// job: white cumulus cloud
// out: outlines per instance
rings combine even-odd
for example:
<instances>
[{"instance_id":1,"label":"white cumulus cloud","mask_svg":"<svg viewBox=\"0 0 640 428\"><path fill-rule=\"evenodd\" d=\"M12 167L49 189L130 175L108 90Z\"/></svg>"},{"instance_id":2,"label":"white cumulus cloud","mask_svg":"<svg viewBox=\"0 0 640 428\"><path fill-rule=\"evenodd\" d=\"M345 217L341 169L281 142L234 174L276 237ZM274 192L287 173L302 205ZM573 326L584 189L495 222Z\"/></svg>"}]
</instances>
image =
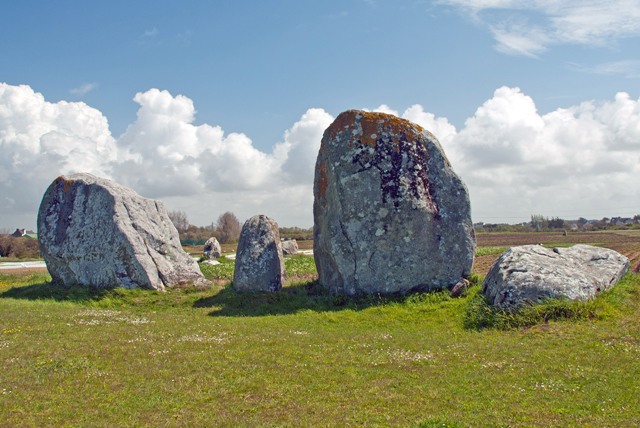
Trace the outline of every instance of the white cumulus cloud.
<instances>
[{"instance_id":1,"label":"white cumulus cloud","mask_svg":"<svg viewBox=\"0 0 640 428\"><path fill-rule=\"evenodd\" d=\"M25 85L16 86L0 83L0 204L6 216L28 213L33 218L45 189L57 175L85 171L91 171L102 176L109 177L111 173L109 162L116 159L116 143L109 131L107 119L97 110L81 102L62 102L52 103L45 101L44 96Z\"/></svg>"},{"instance_id":2,"label":"white cumulus cloud","mask_svg":"<svg viewBox=\"0 0 640 428\"><path fill-rule=\"evenodd\" d=\"M113 179L131 187L144 196L163 199L170 209L185 210L193 224L208 224L225 211L232 210L242 219L260 213L272 216L283 225L311 226L312 222L312 185L316 158L323 132L335 118L321 108L310 108L283 134L283 138L268 152L257 149L247 135L240 133L226 134L220 125L196 124L196 110L190 98L155 89L136 94L134 100L139 106L137 118L117 140L110 134L106 118L97 110L79 102L50 102L28 86L0 85L0 203L2 207L1 227L35 226L35 215L44 190L57 175L83 171ZM469 186L475 220L499 222L526 221L532 213L570 218L637 214L640 210L640 190L636 184L640 173L640 101L623 92L604 102L590 101L545 113L539 112L533 99L516 87L500 87L458 130L444 117L438 117L417 103L401 113L384 104L376 109L400 116L419 124L439 139L454 168Z\"/></svg>"},{"instance_id":3,"label":"white cumulus cloud","mask_svg":"<svg viewBox=\"0 0 640 428\"><path fill-rule=\"evenodd\" d=\"M472 211L476 220L511 223L525 221L533 214L571 218L582 216L593 218L617 215L631 215L640 213L640 190L634 184L640 176L640 101L623 92L616 94L613 100L602 102L588 101L544 114L539 112L533 99L517 88L501 87L466 120L463 127L458 130L444 117L437 117L418 104L409 107L401 115L391 107L383 105L374 110L394 114L417 123L434 134L441 143L454 168L468 186L472 202Z\"/></svg>"},{"instance_id":4,"label":"white cumulus cloud","mask_svg":"<svg viewBox=\"0 0 640 428\"><path fill-rule=\"evenodd\" d=\"M456 134L455 126L450 123L447 118L441 117L437 117L432 113L424 111L424 107L419 104L415 104L405 110L402 116L404 118L420 125L435 135L441 144L448 146L452 141Z\"/></svg>"},{"instance_id":5,"label":"white cumulus cloud","mask_svg":"<svg viewBox=\"0 0 640 428\"><path fill-rule=\"evenodd\" d=\"M311 108L304 113L300 119L288 130L284 134L284 141L277 146L275 153L282 165L283 176L288 183L293 183L300 182L309 183L313 181L315 164L322 137L324 131L332 122L334 118L328 113L322 109L318 108Z\"/></svg>"},{"instance_id":6,"label":"white cumulus cloud","mask_svg":"<svg viewBox=\"0 0 640 428\"><path fill-rule=\"evenodd\" d=\"M139 106L136 119L117 140L111 136L106 118L98 111L82 103L50 103L29 87L0 84L0 145L3 154L0 175L5 219L26 216L33 224L42 193L57 175L84 171L112 179L131 187L144 196L178 201L190 205L186 198L192 198L205 208L193 206L193 210L216 219L218 211L223 212L243 200L245 207L257 210L245 212L247 217L273 206L273 211L309 222L312 196L303 196L311 192L316 157L322 134L334 118L322 109L311 108L283 134L283 141L275 145L271 153L258 150L247 135L240 133L226 134L219 125L195 124L196 110L190 98L155 89L136 94L134 100ZM303 214L293 213L294 208Z\"/></svg>"},{"instance_id":7,"label":"white cumulus cloud","mask_svg":"<svg viewBox=\"0 0 640 428\"><path fill-rule=\"evenodd\" d=\"M462 154L458 169L470 188L476 214L508 220L510 215L523 219L532 214L538 213L568 217L613 215L621 209L640 210L640 190L633 184L640 175L640 103L625 93L618 93L613 100L601 103L589 102L544 114L538 112L533 100L516 88L502 87L495 91L494 96L480 107L455 137L450 147Z\"/></svg>"},{"instance_id":8,"label":"white cumulus cloud","mask_svg":"<svg viewBox=\"0 0 640 428\"><path fill-rule=\"evenodd\" d=\"M194 125L196 111L190 98L179 95L174 97L167 91L152 89L144 93L137 93L133 100L140 105L136 120L118 140L120 155L114 170L122 182L152 197L190 195L211 191L225 192L264 189L286 180L287 176L294 176L295 182L312 180L312 173L321 135L333 118L321 109L310 109L284 135L284 142L277 145L272 153L266 153L255 148L250 138L243 133L233 133L226 135L221 127L207 124Z\"/></svg>"}]
</instances>

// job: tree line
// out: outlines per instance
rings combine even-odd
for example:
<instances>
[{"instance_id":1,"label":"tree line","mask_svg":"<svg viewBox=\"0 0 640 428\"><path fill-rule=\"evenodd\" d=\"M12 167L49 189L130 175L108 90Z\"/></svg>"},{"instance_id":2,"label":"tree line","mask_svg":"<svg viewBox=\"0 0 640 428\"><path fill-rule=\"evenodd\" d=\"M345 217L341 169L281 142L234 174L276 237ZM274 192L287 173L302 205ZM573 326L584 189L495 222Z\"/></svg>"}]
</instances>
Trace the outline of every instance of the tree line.
<instances>
[{"instance_id":1,"label":"tree line","mask_svg":"<svg viewBox=\"0 0 640 428\"><path fill-rule=\"evenodd\" d=\"M640 213L632 217L606 217L596 220L589 220L583 217L576 220L568 220L558 217L547 217L542 215L534 214L529 222L517 224L504 224L478 223L474 224L477 231L496 232L543 232L571 230L580 231L628 229L640 229Z\"/></svg>"},{"instance_id":2,"label":"tree line","mask_svg":"<svg viewBox=\"0 0 640 428\"><path fill-rule=\"evenodd\" d=\"M215 236L220 243L224 244L237 242L239 238L241 230L241 226L237 216L233 213L228 211L222 214L218 217L217 222L211 224L211 226L197 226L190 224L184 211L168 211L169 217L178 231L182 245L203 245L210 237Z\"/></svg>"},{"instance_id":3,"label":"tree line","mask_svg":"<svg viewBox=\"0 0 640 428\"><path fill-rule=\"evenodd\" d=\"M241 232L241 225L236 215L232 212L227 211L218 217L217 221L209 226L196 226L189 223L186 213L183 211L169 211L169 216L179 233L182 245L203 245L211 236L215 236L221 244L237 243ZM313 240L313 228L285 227L280 227L279 231L281 239Z\"/></svg>"}]
</instances>

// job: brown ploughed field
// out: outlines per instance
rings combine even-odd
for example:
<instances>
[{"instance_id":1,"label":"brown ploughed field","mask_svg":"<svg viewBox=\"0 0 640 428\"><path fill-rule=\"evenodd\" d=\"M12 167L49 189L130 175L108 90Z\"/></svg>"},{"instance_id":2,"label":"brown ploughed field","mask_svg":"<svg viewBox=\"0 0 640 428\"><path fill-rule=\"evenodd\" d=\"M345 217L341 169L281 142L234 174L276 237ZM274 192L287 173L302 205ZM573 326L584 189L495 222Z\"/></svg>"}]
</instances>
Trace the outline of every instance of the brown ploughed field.
<instances>
[{"instance_id":1,"label":"brown ploughed field","mask_svg":"<svg viewBox=\"0 0 640 428\"><path fill-rule=\"evenodd\" d=\"M640 230L623 231L581 232L568 233L567 237L561 232L502 233L477 233L477 247L507 247L530 244L540 244L551 247L558 246L570 246L576 244L591 244L615 250L629 258L631 262L631 271L640 272ZM499 254L477 256L474 263L473 273L485 275Z\"/></svg>"}]
</instances>

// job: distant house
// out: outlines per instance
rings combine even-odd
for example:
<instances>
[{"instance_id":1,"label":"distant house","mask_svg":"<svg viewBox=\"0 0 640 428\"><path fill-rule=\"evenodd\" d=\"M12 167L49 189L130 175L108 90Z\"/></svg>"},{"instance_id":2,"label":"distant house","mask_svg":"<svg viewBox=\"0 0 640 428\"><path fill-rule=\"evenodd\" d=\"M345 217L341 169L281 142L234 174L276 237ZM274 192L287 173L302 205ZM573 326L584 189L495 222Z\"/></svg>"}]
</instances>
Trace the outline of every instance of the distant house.
<instances>
[{"instance_id":1,"label":"distant house","mask_svg":"<svg viewBox=\"0 0 640 428\"><path fill-rule=\"evenodd\" d=\"M37 239L37 233L31 230L17 228L15 232L14 232L9 236L16 237L21 237Z\"/></svg>"},{"instance_id":2,"label":"distant house","mask_svg":"<svg viewBox=\"0 0 640 428\"><path fill-rule=\"evenodd\" d=\"M21 229L17 228L15 232L10 235L13 237L22 237L26 235L26 229Z\"/></svg>"},{"instance_id":3,"label":"distant house","mask_svg":"<svg viewBox=\"0 0 640 428\"><path fill-rule=\"evenodd\" d=\"M633 218L619 217L614 217L610 219L610 224L615 225L630 225L634 224L634 220Z\"/></svg>"}]
</instances>

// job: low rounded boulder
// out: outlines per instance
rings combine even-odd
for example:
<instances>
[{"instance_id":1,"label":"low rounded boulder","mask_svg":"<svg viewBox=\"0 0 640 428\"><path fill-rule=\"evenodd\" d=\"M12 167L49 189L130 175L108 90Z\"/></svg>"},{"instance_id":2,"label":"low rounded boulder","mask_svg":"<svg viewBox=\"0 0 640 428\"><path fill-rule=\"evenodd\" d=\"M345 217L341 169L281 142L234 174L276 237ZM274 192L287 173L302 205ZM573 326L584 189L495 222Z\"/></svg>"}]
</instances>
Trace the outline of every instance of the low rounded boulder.
<instances>
[{"instance_id":1,"label":"low rounded boulder","mask_svg":"<svg viewBox=\"0 0 640 428\"><path fill-rule=\"evenodd\" d=\"M629 259L613 250L582 244L570 247L549 249L540 245L526 245L513 247L505 251L493 264L483 282L483 292L490 305L506 310L514 310L524 306L538 304L548 299L563 299L585 301L613 287L629 269Z\"/></svg>"}]
</instances>

